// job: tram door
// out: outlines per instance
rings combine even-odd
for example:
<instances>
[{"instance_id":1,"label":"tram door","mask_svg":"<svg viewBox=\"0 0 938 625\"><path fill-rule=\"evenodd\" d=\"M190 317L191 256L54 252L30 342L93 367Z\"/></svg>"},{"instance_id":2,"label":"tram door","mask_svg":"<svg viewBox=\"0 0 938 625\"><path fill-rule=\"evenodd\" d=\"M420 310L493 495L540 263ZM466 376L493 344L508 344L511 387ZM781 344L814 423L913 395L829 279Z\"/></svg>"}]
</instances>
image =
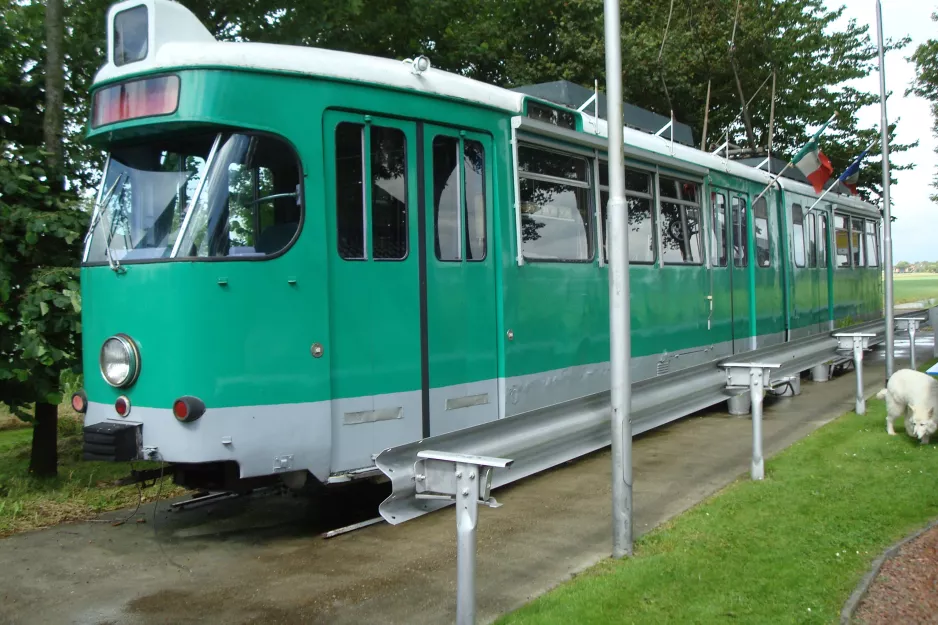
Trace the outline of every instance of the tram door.
<instances>
[{"instance_id":1,"label":"tram door","mask_svg":"<svg viewBox=\"0 0 938 625\"><path fill-rule=\"evenodd\" d=\"M418 216L418 147L416 123L375 116L327 110L324 119L323 137L324 217L310 210L305 228L308 232L322 232L323 272L328 271L329 336L320 353L329 364L332 399L332 471L371 466L372 456L389 447L418 440L423 436L421 390L422 372ZM316 289L318 285L299 282L295 288ZM310 171L308 185L312 186L317 174Z\"/></svg>"},{"instance_id":2,"label":"tram door","mask_svg":"<svg viewBox=\"0 0 938 625\"><path fill-rule=\"evenodd\" d=\"M750 309L750 299L752 295L749 266L752 261L750 257L750 231L747 206L747 197L741 193L729 191L730 217L728 221L729 234L728 239L731 251L730 275L732 300L733 353L739 353L754 350L754 340L751 340Z\"/></svg>"},{"instance_id":3,"label":"tram door","mask_svg":"<svg viewBox=\"0 0 938 625\"><path fill-rule=\"evenodd\" d=\"M423 384L427 389L425 411L431 437L497 419L497 386L496 297L494 241L491 235L493 220L493 150L489 135L464 130L421 124L423 188L421 205L425 256L427 378Z\"/></svg>"}]
</instances>

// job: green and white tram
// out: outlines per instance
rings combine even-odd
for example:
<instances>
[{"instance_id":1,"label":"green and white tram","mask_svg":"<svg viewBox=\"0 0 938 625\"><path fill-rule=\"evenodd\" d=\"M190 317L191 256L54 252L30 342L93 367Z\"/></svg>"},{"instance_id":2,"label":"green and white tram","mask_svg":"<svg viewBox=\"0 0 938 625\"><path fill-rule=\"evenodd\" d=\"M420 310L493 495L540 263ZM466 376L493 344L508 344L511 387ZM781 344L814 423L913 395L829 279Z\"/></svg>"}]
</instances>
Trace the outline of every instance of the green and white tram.
<instances>
[{"instance_id":1,"label":"green and white tram","mask_svg":"<svg viewBox=\"0 0 938 625\"><path fill-rule=\"evenodd\" d=\"M608 290L605 243L606 121L549 102L434 69L424 57L403 62L320 49L217 41L184 6L167 0L127 0L108 11L108 59L95 78L88 140L110 152L81 267L85 388L76 401L84 407L86 459L156 458L171 463L179 484L230 490L276 478L300 485L311 475L325 483L375 474L375 458L382 450L441 435L458 436L477 427L565 405L570 412L609 391ZM629 128L625 129L629 215L633 380L676 379L687 369L882 315L878 209L838 193L805 215L817 196L810 186L785 178L753 207L751 202L770 181L767 172ZM665 420L688 414L674 409Z\"/></svg>"}]
</instances>

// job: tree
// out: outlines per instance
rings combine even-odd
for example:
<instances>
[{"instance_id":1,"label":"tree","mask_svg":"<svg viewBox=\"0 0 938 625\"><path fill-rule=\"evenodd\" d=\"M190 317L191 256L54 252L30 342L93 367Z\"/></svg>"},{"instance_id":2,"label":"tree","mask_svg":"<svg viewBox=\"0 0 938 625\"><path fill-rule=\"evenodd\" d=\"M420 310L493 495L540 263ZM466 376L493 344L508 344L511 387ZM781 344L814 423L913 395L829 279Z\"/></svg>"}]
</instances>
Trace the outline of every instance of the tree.
<instances>
[{"instance_id":1,"label":"tree","mask_svg":"<svg viewBox=\"0 0 938 625\"><path fill-rule=\"evenodd\" d=\"M907 92L924 98L930 102L933 116L933 132L938 137L938 39L931 39L919 45L911 57L916 67L916 76L912 86ZM938 190L938 173L933 176L933 186ZM931 195L931 201L938 202L938 193ZM932 15L932 21L938 21L938 11Z\"/></svg>"},{"instance_id":2,"label":"tree","mask_svg":"<svg viewBox=\"0 0 938 625\"><path fill-rule=\"evenodd\" d=\"M910 263L906 261L900 261L895 265L897 269L898 269L903 272L904 272L910 267Z\"/></svg>"},{"instance_id":3,"label":"tree","mask_svg":"<svg viewBox=\"0 0 938 625\"><path fill-rule=\"evenodd\" d=\"M87 214L79 209L75 194L65 188L69 167L63 151L64 122L63 15L62 0L50 0L43 11L43 5L7 0L0 18L0 43L14 42L0 49L0 62L4 80L0 81L5 103L0 128L0 328L0 401L8 405L15 414L34 423L30 471L43 477L57 474L57 408L61 400L59 381L62 371L79 361L80 306L77 267L81 231L85 226ZM35 406L32 416L28 412L29 404Z\"/></svg>"}]
</instances>

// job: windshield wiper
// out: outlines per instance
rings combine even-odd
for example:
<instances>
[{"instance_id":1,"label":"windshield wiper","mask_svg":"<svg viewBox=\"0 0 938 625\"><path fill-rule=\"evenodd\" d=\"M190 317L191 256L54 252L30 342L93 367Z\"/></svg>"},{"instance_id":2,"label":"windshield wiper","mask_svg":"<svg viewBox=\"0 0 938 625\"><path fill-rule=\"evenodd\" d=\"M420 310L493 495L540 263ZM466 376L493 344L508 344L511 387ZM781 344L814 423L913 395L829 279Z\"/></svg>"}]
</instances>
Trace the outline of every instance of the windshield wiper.
<instances>
[{"instance_id":1,"label":"windshield wiper","mask_svg":"<svg viewBox=\"0 0 938 625\"><path fill-rule=\"evenodd\" d=\"M106 207L126 172L121 172L117 177L107 192L102 196L100 201L96 204L94 217L85 239L86 246L88 240L93 234L97 226ZM105 242L106 254L110 268L117 273L121 268L119 261L114 259L110 246L111 238L109 232L105 237Z\"/></svg>"}]
</instances>

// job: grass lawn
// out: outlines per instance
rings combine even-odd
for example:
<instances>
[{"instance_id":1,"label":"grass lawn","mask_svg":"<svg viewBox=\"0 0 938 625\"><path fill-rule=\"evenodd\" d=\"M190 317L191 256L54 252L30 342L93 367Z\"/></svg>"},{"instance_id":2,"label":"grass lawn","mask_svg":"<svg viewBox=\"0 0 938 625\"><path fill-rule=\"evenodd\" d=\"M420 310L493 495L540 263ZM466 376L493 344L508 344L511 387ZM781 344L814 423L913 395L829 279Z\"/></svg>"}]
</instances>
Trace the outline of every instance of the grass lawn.
<instances>
[{"instance_id":1,"label":"grass lawn","mask_svg":"<svg viewBox=\"0 0 938 625\"><path fill-rule=\"evenodd\" d=\"M130 473L130 463L85 462L81 460L81 421L65 407L61 407L59 423L59 469L57 478L42 479L29 476L28 469L32 428L0 409L0 536L52 525L62 522L92 518L101 512L137 505L138 497L137 486L114 487L109 483ZM170 478L165 478L162 497L176 496L185 491L173 485ZM144 502L155 498L157 490L155 486L143 490ZM159 467L156 463L134 463L137 468Z\"/></svg>"},{"instance_id":2,"label":"grass lawn","mask_svg":"<svg viewBox=\"0 0 938 625\"><path fill-rule=\"evenodd\" d=\"M938 516L938 443L921 446L898 427L895 438L885 434L885 403L871 399L864 417L849 412L766 462L767 478L762 483L741 479L722 492L635 542L635 558L620 561L606 560L567 583L498 621L499 625L621 623L836 623L842 606L872 562L888 546Z\"/></svg>"},{"instance_id":3,"label":"grass lawn","mask_svg":"<svg viewBox=\"0 0 938 625\"><path fill-rule=\"evenodd\" d=\"M898 304L922 301L926 301L931 298L938 298L938 274L924 274L899 274L894 276L894 302Z\"/></svg>"}]
</instances>

